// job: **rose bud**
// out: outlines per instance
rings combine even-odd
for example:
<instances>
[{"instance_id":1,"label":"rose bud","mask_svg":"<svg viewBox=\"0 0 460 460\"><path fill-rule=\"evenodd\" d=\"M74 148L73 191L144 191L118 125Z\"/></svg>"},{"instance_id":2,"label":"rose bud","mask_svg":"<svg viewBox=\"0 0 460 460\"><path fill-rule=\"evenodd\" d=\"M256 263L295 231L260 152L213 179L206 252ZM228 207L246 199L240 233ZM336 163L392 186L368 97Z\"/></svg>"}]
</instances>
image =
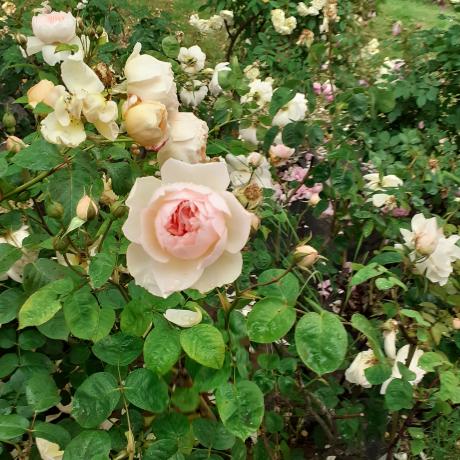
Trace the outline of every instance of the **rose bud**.
<instances>
[{"instance_id":1,"label":"rose bud","mask_svg":"<svg viewBox=\"0 0 460 460\"><path fill-rule=\"evenodd\" d=\"M161 144L166 138L168 129L168 125L167 121L168 117L167 111L165 106L158 102L152 101L135 105L128 109L125 114L125 125L128 135L137 143L146 147L155 147Z\"/></svg>"},{"instance_id":2,"label":"rose bud","mask_svg":"<svg viewBox=\"0 0 460 460\"><path fill-rule=\"evenodd\" d=\"M8 136L5 143L6 149L8 151L13 153L17 153L28 146L28 145L24 143L21 139L15 136Z\"/></svg>"},{"instance_id":3,"label":"rose bud","mask_svg":"<svg viewBox=\"0 0 460 460\"><path fill-rule=\"evenodd\" d=\"M260 227L261 223L261 221L260 217L253 213L251 213L251 230L253 233L257 232Z\"/></svg>"},{"instance_id":4,"label":"rose bud","mask_svg":"<svg viewBox=\"0 0 460 460\"><path fill-rule=\"evenodd\" d=\"M311 246L307 245L302 245L297 247L294 253L294 257L297 264L300 268L308 268L314 265L318 259L319 255L317 250Z\"/></svg>"},{"instance_id":5,"label":"rose bud","mask_svg":"<svg viewBox=\"0 0 460 460\"><path fill-rule=\"evenodd\" d=\"M5 112L4 116L3 114L2 122L6 129L11 129L15 128L16 124L16 120L14 114L10 112Z\"/></svg>"},{"instance_id":6,"label":"rose bud","mask_svg":"<svg viewBox=\"0 0 460 460\"><path fill-rule=\"evenodd\" d=\"M80 200L77 205L76 212L77 217L85 221L91 220L95 218L98 214L98 208L95 202L88 195L84 195Z\"/></svg>"},{"instance_id":7,"label":"rose bud","mask_svg":"<svg viewBox=\"0 0 460 460\"><path fill-rule=\"evenodd\" d=\"M49 217L58 219L62 217L64 213L64 208L62 204L56 201L52 201L48 203L47 203L45 207L46 213Z\"/></svg>"},{"instance_id":8,"label":"rose bud","mask_svg":"<svg viewBox=\"0 0 460 460\"><path fill-rule=\"evenodd\" d=\"M460 328L460 318L454 318L452 322L453 324L453 328L457 330L459 330Z\"/></svg>"}]
</instances>

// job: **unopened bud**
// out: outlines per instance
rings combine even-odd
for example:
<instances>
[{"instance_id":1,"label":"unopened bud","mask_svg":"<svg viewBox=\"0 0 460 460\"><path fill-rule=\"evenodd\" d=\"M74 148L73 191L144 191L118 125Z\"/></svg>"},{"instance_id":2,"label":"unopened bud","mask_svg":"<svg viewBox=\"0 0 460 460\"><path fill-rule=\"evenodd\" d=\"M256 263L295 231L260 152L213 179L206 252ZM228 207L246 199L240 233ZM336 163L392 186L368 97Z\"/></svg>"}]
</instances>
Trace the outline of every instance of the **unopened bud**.
<instances>
[{"instance_id":1,"label":"unopened bud","mask_svg":"<svg viewBox=\"0 0 460 460\"><path fill-rule=\"evenodd\" d=\"M315 206L319 203L321 199L319 194L317 193L316 193L312 195L308 202L310 206L314 207Z\"/></svg>"},{"instance_id":2,"label":"unopened bud","mask_svg":"<svg viewBox=\"0 0 460 460\"><path fill-rule=\"evenodd\" d=\"M459 330L460 328L460 318L454 318L452 322L453 326L454 329Z\"/></svg>"},{"instance_id":3,"label":"unopened bud","mask_svg":"<svg viewBox=\"0 0 460 460\"><path fill-rule=\"evenodd\" d=\"M262 163L264 158L260 153L256 152L253 152L248 155L248 164L253 167L256 168L260 166L261 166Z\"/></svg>"},{"instance_id":4,"label":"unopened bud","mask_svg":"<svg viewBox=\"0 0 460 460\"><path fill-rule=\"evenodd\" d=\"M91 27L88 27L86 31L86 35L90 37L94 37L96 33L96 29L95 31L94 27L90 26Z\"/></svg>"},{"instance_id":5,"label":"unopened bud","mask_svg":"<svg viewBox=\"0 0 460 460\"><path fill-rule=\"evenodd\" d=\"M26 147L27 147L27 144L26 144L19 138L15 136L8 136L5 143L6 149L8 151L13 153L17 153Z\"/></svg>"},{"instance_id":6,"label":"unopened bud","mask_svg":"<svg viewBox=\"0 0 460 460\"><path fill-rule=\"evenodd\" d=\"M132 143L130 147L130 151L133 156L137 156L141 154L140 146L138 144Z\"/></svg>"},{"instance_id":7,"label":"unopened bud","mask_svg":"<svg viewBox=\"0 0 460 460\"><path fill-rule=\"evenodd\" d=\"M317 250L311 246L307 245L302 245L297 247L294 253L294 257L297 265L302 268L308 268L314 265L318 259L319 255Z\"/></svg>"},{"instance_id":8,"label":"unopened bud","mask_svg":"<svg viewBox=\"0 0 460 460\"><path fill-rule=\"evenodd\" d=\"M53 218L58 219L62 217L64 213L64 208L62 204L56 201L51 201L45 205L46 214L50 217Z\"/></svg>"},{"instance_id":9,"label":"unopened bud","mask_svg":"<svg viewBox=\"0 0 460 460\"><path fill-rule=\"evenodd\" d=\"M77 32L82 33L84 29L84 25L83 21L81 17L77 17L76 20L76 26Z\"/></svg>"},{"instance_id":10,"label":"unopened bud","mask_svg":"<svg viewBox=\"0 0 460 460\"><path fill-rule=\"evenodd\" d=\"M66 250L70 243L70 239L67 237L61 237L57 236L53 238L53 247L56 251L60 252L64 252Z\"/></svg>"},{"instance_id":11,"label":"unopened bud","mask_svg":"<svg viewBox=\"0 0 460 460\"><path fill-rule=\"evenodd\" d=\"M97 26L96 30L96 34L99 36L104 33L104 28L100 25L98 26Z\"/></svg>"},{"instance_id":12,"label":"unopened bud","mask_svg":"<svg viewBox=\"0 0 460 460\"><path fill-rule=\"evenodd\" d=\"M2 119L2 122L5 127L5 128L10 129L15 127L16 125L16 120L14 114L10 112L5 112L5 113Z\"/></svg>"},{"instance_id":13,"label":"unopened bud","mask_svg":"<svg viewBox=\"0 0 460 460\"><path fill-rule=\"evenodd\" d=\"M113 203L110 208L110 211L113 216L117 218L120 218L124 216L128 210L127 206L123 205L121 202L117 201L118 202Z\"/></svg>"},{"instance_id":14,"label":"unopened bud","mask_svg":"<svg viewBox=\"0 0 460 460\"><path fill-rule=\"evenodd\" d=\"M81 219L86 221L94 219L98 214L98 207L96 203L87 195L83 196L77 204L76 213L77 217Z\"/></svg>"},{"instance_id":15,"label":"unopened bud","mask_svg":"<svg viewBox=\"0 0 460 460\"><path fill-rule=\"evenodd\" d=\"M27 38L25 35L17 33L15 36L15 39L18 44L22 47L24 48L26 46L27 42Z\"/></svg>"}]
</instances>

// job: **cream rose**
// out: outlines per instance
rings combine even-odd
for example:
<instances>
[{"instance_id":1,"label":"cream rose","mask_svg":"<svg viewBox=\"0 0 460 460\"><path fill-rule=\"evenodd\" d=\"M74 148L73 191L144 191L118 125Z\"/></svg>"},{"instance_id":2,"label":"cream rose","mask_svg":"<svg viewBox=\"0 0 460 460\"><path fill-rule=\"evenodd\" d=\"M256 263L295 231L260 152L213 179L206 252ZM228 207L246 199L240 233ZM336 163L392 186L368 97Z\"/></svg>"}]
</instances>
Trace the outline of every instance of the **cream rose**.
<instances>
[{"instance_id":1,"label":"cream rose","mask_svg":"<svg viewBox=\"0 0 460 460\"><path fill-rule=\"evenodd\" d=\"M365 375L365 370L375 365L378 361L375 357L374 352L370 349L365 351L358 353L354 360L345 372L345 378L348 382L359 385L365 388L371 388L372 386L367 379Z\"/></svg>"},{"instance_id":2,"label":"cream rose","mask_svg":"<svg viewBox=\"0 0 460 460\"><path fill-rule=\"evenodd\" d=\"M123 227L124 234L131 242L127 252L127 266L136 283L155 295L166 297L172 293L190 288L205 292L233 281L240 275L242 268L242 250L249 236L252 215L245 210L231 193L226 191L229 184L229 177L224 163L212 163L192 165L170 158L161 169L162 180L152 177L138 178L126 202L130 209L128 217Z\"/></svg>"},{"instance_id":3,"label":"cream rose","mask_svg":"<svg viewBox=\"0 0 460 460\"><path fill-rule=\"evenodd\" d=\"M45 79L30 88L27 92L27 96L29 105L35 108L38 103L42 102L52 107L55 101L53 88L54 90L55 86L51 81Z\"/></svg>"},{"instance_id":4,"label":"cream rose","mask_svg":"<svg viewBox=\"0 0 460 460\"><path fill-rule=\"evenodd\" d=\"M174 75L170 64L159 60L150 55L140 54L141 44L137 43L134 48L133 52L128 59L124 70L127 81L127 88L128 94L135 95L145 102L157 101L165 105L168 111L177 111L179 106L177 96L176 85L174 81Z\"/></svg>"},{"instance_id":5,"label":"cream rose","mask_svg":"<svg viewBox=\"0 0 460 460\"><path fill-rule=\"evenodd\" d=\"M158 160L162 165L167 159L172 158L193 164L205 160L206 156L206 144L208 133L208 126L204 121L196 117L193 113L183 112L178 112L169 119L169 138L167 144L158 152Z\"/></svg>"},{"instance_id":6,"label":"cream rose","mask_svg":"<svg viewBox=\"0 0 460 460\"><path fill-rule=\"evenodd\" d=\"M125 114L125 127L128 135L137 143L143 146L150 147L156 147L166 140L168 129L168 113L165 106L162 103L153 101L140 103L128 109Z\"/></svg>"}]
</instances>

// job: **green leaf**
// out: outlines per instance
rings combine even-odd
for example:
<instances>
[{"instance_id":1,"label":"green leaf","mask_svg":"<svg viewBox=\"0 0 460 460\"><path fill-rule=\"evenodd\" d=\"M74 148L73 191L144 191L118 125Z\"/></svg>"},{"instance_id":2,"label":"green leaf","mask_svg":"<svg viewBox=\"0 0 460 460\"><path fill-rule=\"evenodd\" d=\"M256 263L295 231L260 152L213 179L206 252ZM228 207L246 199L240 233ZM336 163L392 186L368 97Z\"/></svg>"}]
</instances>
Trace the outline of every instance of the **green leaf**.
<instances>
[{"instance_id":1,"label":"green leaf","mask_svg":"<svg viewBox=\"0 0 460 460\"><path fill-rule=\"evenodd\" d=\"M91 293L90 289L86 287L74 293L64 304L63 308L66 322L72 334L81 339L97 341L107 336L111 330L115 320L115 311L111 308L100 308L95 297Z\"/></svg>"},{"instance_id":2,"label":"green leaf","mask_svg":"<svg viewBox=\"0 0 460 460\"><path fill-rule=\"evenodd\" d=\"M26 384L26 396L28 404L31 405L36 412L41 412L45 411L59 403L60 399L57 387L52 377L48 374L38 373L29 378Z\"/></svg>"},{"instance_id":3,"label":"green leaf","mask_svg":"<svg viewBox=\"0 0 460 460\"><path fill-rule=\"evenodd\" d=\"M297 352L304 363L317 374L321 375L335 371L342 363L345 357L347 349L347 333L340 319L337 315L325 311L320 314L312 312L305 314L297 324L295 332L295 341Z\"/></svg>"},{"instance_id":4,"label":"green leaf","mask_svg":"<svg viewBox=\"0 0 460 460\"><path fill-rule=\"evenodd\" d=\"M406 309L400 309L400 314L407 317L415 319L415 320L419 325L427 327L430 327L430 323L423 319L422 315L417 311L416 310Z\"/></svg>"},{"instance_id":5,"label":"green leaf","mask_svg":"<svg viewBox=\"0 0 460 460\"><path fill-rule=\"evenodd\" d=\"M199 418L194 420L192 426L195 436L204 447L217 450L229 450L235 443L235 436L231 433L220 423L216 421L208 419Z\"/></svg>"},{"instance_id":6,"label":"green leaf","mask_svg":"<svg viewBox=\"0 0 460 460\"><path fill-rule=\"evenodd\" d=\"M164 38L163 39L161 45L162 45L162 49L166 56L170 58L176 59L179 53L180 49L180 44L174 36L168 36Z\"/></svg>"},{"instance_id":7,"label":"green leaf","mask_svg":"<svg viewBox=\"0 0 460 460\"><path fill-rule=\"evenodd\" d=\"M389 384L386 390L385 397L385 403L387 408L391 411L398 411L402 409L411 409L413 406L413 389L410 383L404 380L400 379L393 379Z\"/></svg>"},{"instance_id":8,"label":"green leaf","mask_svg":"<svg viewBox=\"0 0 460 460\"><path fill-rule=\"evenodd\" d=\"M11 321L16 318L18 312L21 305L23 304L26 297L23 291L17 288L13 288L4 291L0 293L0 325L5 324Z\"/></svg>"},{"instance_id":9,"label":"green leaf","mask_svg":"<svg viewBox=\"0 0 460 460\"><path fill-rule=\"evenodd\" d=\"M189 387L182 387L176 386L173 393L171 397L171 401L173 405L179 409L183 413L191 413L195 411L198 407L200 403L200 396L196 387L195 386Z\"/></svg>"},{"instance_id":10,"label":"green leaf","mask_svg":"<svg viewBox=\"0 0 460 460\"><path fill-rule=\"evenodd\" d=\"M285 126L282 132L282 140L285 145L289 147L294 148L300 146L304 142L306 134L306 125L302 122L293 122L295 123L290 123Z\"/></svg>"},{"instance_id":11,"label":"green leaf","mask_svg":"<svg viewBox=\"0 0 460 460\"><path fill-rule=\"evenodd\" d=\"M19 347L23 350L31 350L36 349L42 347L46 343L46 339L41 333L34 329L27 329L19 335L18 342Z\"/></svg>"},{"instance_id":12,"label":"green leaf","mask_svg":"<svg viewBox=\"0 0 460 460\"><path fill-rule=\"evenodd\" d=\"M270 116L274 116L278 111L280 109L290 101L295 96L296 92L295 90L290 88L281 87L276 89L272 97L270 104L269 112Z\"/></svg>"},{"instance_id":13,"label":"green leaf","mask_svg":"<svg viewBox=\"0 0 460 460\"><path fill-rule=\"evenodd\" d=\"M258 291L262 297L275 297L284 299L288 305L294 305L300 292L299 282L296 276L291 273L286 273L286 271L282 269L270 269L263 272L258 279L258 284L271 283L264 286L259 286ZM276 281L277 282L269 283L273 280L278 278L285 273L285 275Z\"/></svg>"},{"instance_id":14,"label":"green leaf","mask_svg":"<svg viewBox=\"0 0 460 460\"><path fill-rule=\"evenodd\" d=\"M133 362L142 352L143 342L139 337L130 336L120 332L115 334L107 336L96 343L92 348L93 353L102 361L115 366L126 366Z\"/></svg>"},{"instance_id":15,"label":"green leaf","mask_svg":"<svg viewBox=\"0 0 460 460\"><path fill-rule=\"evenodd\" d=\"M55 423L47 423L40 421L36 421L33 428L33 434L35 438L43 438L49 441L58 444L63 450L67 445L71 439L69 432L64 428L60 425Z\"/></svg>"},{"instance_id":16,"label":"green leaf","mask_svg":"<svg viewBox=\"0 0 460 460\"><path fill-rule=\"evenodd\" d=\"M77 435L66 447L64 453L63 460L108 460L111 447L111 442L109 434L101 430L96 431L84 431Z\"/></svg>"},{"instance_id":17,"label":"green leaf","mask_svg":"<svg viewBox=\"0 0 460 460\"><path fill-rule=\"evenodd\" d=\"M111 253L101 252L92 257L90 262L89 269L88 273L90 277L92 283L95 288L99 288L103 286L108 280L112 274L116 263L116 255Z\"/></svg>"},{"instance_id":18,"label":"green leaf","mask_svg":"<svg viewBox=\"0 0 460 460\"><path fill-rule=\"evenodd\" d=\"M67 341L70 331L66 323L63 311L58 311L53 317L45 323L37 327L40 332L45 336L52 339L57 340L62 340Z\"/></svg>"},{"instance_id":19,"label":"green leaf","mask_svg":"<svg viewBox=\"0 0 460 460\"><path fill-rule=\"evenodd\" d=\"M166 409L169 400L168 395L168 387L164 381L149 369L145 369L139 368L130 373L126 380L124 392L127 398L131 403L140 408L155 413L161 413Z\"/></svg>"},{"instance_id":20,"label":"green leaf","mask_svg":"<svg viewBox=\"0 0 460 460\"><path fill-rule=\"evenodd\" d=\"M25 433L29 426L29 421L25 418L18 415L13 414L9 415L0 415L0 441L7 441L20 436Z\"/></svg>"},{"instance_id":21,"label":"green leaf","mask_svg":"<svg viewBox=\"0 0 460 460\"><path fill-rule=\"evenodd\" d=\"M418 362L418 366L428 372L434 372L436 367L444 365L452 366L445 356L439 353L435 352L425 352L420 358Z\"/></svg>"},{"instance_id":22,"label":"green leaf","mask_svg":"<svg viewBox=\"0 0 460 460\"><path fill-rule=\"evenodd\" d=\"M12 265L22 257L22 251L18 248L6 243L0 243L0 275L6 273L12 266Z\"/></svg>"},{"instance_id":23,"label":"green leaf","mask_svg":"<svg viewBox=\"0 0 460 460\"><path fill-rule=\"evenodd\" d=\"M12 353L8 353L1 356L0 357L0 379L1 379L9 375L18 367L19 363L18 357L16 354Z\"/></svg>"},{"instance_id":24,"label":"green leaf","mask_svg":"<svg viewBox=\"0 0 460 460\"><path fill-rule=\"evenodd\" d=\"M72 415L75 419L82 427L87 428L97 427L101 423L110 416L117 405L120 398L117 381L113 375L103 372L91 374L79 387L74 394Z\"/></svg>"},{"instance_id":25,"label":"green leaf","mask_svg":"<svg viewBox=\"0 0 460 460\"><path fill-rule=\"evenodd\" d=\"M378 276L385 272L387 270L374 263L372 263L358 270L353 276L350 282L350 286L355 286L363 283L368 280Z\"/></svg>"},{"instance_id":26,"label":"green leaf","mask_svg":"<svg viewBox=\"0 0 460 460\"><path fill-rule=\"evenodd\" d=\"M12 159L13 163L24 168L34 171L46 171L55 167L63 162L63 158L59 153L57 146L49 143L43 139L39 139L33 143L33 144L14 155Z\"/></svg>"},{"instance_id":27,"label":"green leaf","mask_svg":"<svg viewBox=\"0 0 460 460\"><path fill-rule=\"evenodd\" d=\"M269 297L261 300L255 304L247 318L248 322L248 334L251 341L262 343L270 343L283 337L290 330L294 323L296 318L296 313L294 308L286 304L282 299Z\"/></svg>"},{"instance_id":28,"label":"green leaf","mask_svg":"<svg viewBox=\"0 0 460 460\"><path fill-rule=\"evenodd\" d=\"M460 380L459 376L452 371L445 371L440 374L440 383L441 381L440 390L437 397L443 401L450 400L454 404L460 404Z\"/></svg>"},{"instance_id":29,"label":"green leaf","mask_svg":"<svg viewBox=\"0 0 460 460\"><path fill-rule=\"evenodd\" d=\"M77 216L74 216L71 220L63 236L65 236L84 225L86 222L86 220L82 219Z\"/></svg>"},{"instance_id":30,"label":"green leaf","mask_svg":"<svg viewBox=\"0 0 460 460\"><path fill-rule=\"evenodd\" d=\"M219 414L223 424L230 432L242 440L246 440L249 436L257 431L261 425L264 413L264 401L262 392L254 382L242 380L234 384L227 383L217 388L216 395L216 402Z\"/></svg>"},{"instance_id":31,"label":"green leaf","mask_svg":"<svg viewBox=\"0 0 460 460\"><path fill-rule=\"evenodd\" d=\"M175 440L171 439L162 439L157 441L150 445L143 455L143 460L166 460L175 459L179 460L179 456L174 455L178 453L178 444Z\"/></svg>"},{"instance_id":32,"label":"green leaf","mask_svg":"<svg viewBox=\"0 0 460 460\"><path fill-rule=\"evenodd\" d=\"M371 264L373 263L383 265L387 265L391 264L400 263L403 261L403 257L402 253L398 252L387 251L379 254L372 258L369 263Z\"/></svg>"},{"instance_id":33,"label":"green leaf","mask_svg":"<svg viewBox=\"0 0 460 460\"><path fill-rule=\"evenodd\" d=\"M169 371L178 360L180 356L181 350L179 335L178 331L168 325L158 325L147 336L144 343L144 359L146 367L159 374L164 374Z\"/></svg>"},{"instance_id":34,"label":"green leaf","mask_svg":"<svg viewBox=\"0 0 460 460\"><path fill-rule=\"evenodd\" d=\"M190 424L187 418L183 414L172 412L171 413L163 414L155 418L155 419L152 425L152 430L157 439L162 439L173 440L176 444L181 452L190 453L194 443L194 437L192 436Z\"/></svg>"},{"instance_id":35,"label":"green leaf","mask_svg":"<svg viewBox=\"0 0 460 460\"><path fill-rule=\"evenodd\" d=\"M180 336L180 344L188 356L202 365L216 369L220 369L223 365L225 356L225 344L221 332L216 328L208 324L199 324L191 328L182 330Z\"/></svg>"},{"instance_id":36,"label":"green leaf","mask_svg":"<svg viewBox=\"0 0 460 460\"><path fill-rule=\"evenodd\" d=\"M384 362L386 361L386 358L382 351L379 339L379 335L370 321L364 316L356 312L352 317L351 323L353 327L365 335L368 340L371 347L379 361Z\"/></svg>"},{"instance_id":37,"label":"green leaf","mask_svg":"<svg viewBox=\"0 0 460 460\"><path fill-rule=\"evenodd\" d=\"M52 318L61 308L61 302L58 300L59 296L70 292L73 287L73 282L68 279L61 279L59 280L53 281L32 294L25 302L22 306L19 312L19 329L29 326L38 326L43 324Z\"/></svg>"},{"instance_id":38,"label":"green leaf","mask_svg":"<svg viewBox=\"0 0 460 460\"><path fill-rule=\"evenodd\" d=\"M152 320L152 307L148 304L140 301L136 299L126 304L120 316L120 325L121 329L124 333L136 336L143 336L151 324Z\"/></svg>"},{"instance_id":39,"label":"green leaf","mask_svg":"<svg viewBox=\"0 0 460 460\"><path fill-rule=\"evenodd\" d=\"M379 385L385 382L392 374L392 370L391 366L386 363L380 363L364 370L366 378L370 384L375 385Z\"/></svg>"}]
</instances>

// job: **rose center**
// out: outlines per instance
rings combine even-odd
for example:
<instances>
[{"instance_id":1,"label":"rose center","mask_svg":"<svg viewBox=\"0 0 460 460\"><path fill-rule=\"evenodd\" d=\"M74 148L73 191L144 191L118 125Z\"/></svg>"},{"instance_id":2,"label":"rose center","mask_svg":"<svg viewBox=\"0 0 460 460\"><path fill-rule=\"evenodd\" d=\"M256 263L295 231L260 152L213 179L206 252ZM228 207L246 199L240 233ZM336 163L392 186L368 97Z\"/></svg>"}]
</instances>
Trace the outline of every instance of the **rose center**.
<instances>
[{"instance_id":1,"label":"rose center","mask_svg":"<svg viewBox=\"0 0 460 460\"><path fill-rule=\"evenodd\" d=\"M188 233L196 231L200 226L199 221L199 210L193 202L185 200L178 204L178 205L170 216L166 226L167 231L174 236L183 236Z\"/></svg>"}]
</instances>

